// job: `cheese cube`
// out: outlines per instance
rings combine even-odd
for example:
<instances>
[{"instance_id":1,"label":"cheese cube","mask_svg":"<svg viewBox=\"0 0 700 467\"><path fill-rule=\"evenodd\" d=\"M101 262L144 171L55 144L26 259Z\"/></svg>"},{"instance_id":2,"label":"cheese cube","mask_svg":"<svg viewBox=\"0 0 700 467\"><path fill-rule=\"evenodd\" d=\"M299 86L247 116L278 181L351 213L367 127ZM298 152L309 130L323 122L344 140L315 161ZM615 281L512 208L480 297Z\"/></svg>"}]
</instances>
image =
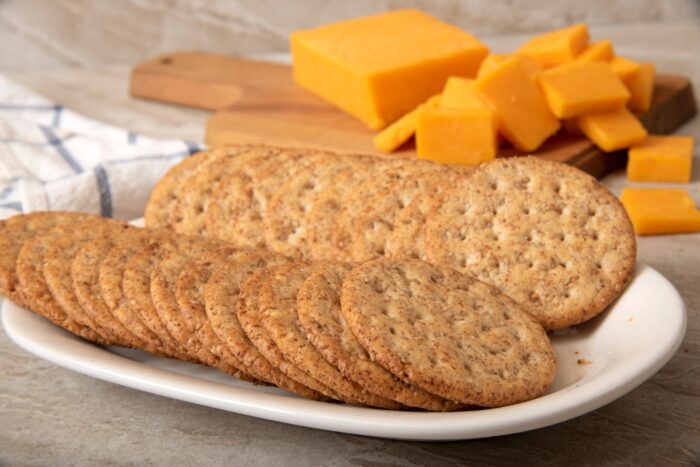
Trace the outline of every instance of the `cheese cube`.
<instances>
[{"instance_id":1,"label":"cheese cube","mask_svg":"<svg viewBox=\"0 0 700 467\"><path fill-rule=\"evenodd\" d=\"M486 74L495 68L504 61L510 58L514 58L518 59L532 77L535 78L543 69L535 59L528 55L506 54L489 54L480 65L477 77Z\"/></svg>"},{"instance_id":2,"label":"cheese cube","mask_svg":"<svg viewBox=\"0 0 700 467\"><path fill-rule=\"evenodd\" d=\"M597 61L610 61L614 56L614 51L613 46L610 40L602 40L591 44L576 57L574 61L581 63Z\"/></svg>"},{"instance_id":3,"label":"cheese cube","mask_svg":"<svg viewBox=\"0 0 700 467\"><path fill-rule=\"evenodd\" d=\"M488 102L483 94L477 89L475 81L470 79L455 77L450 77L447 82L441 96L440 103L441 108L462 110L469 109L486 109L490 108Z\"/></svg>"},{"instance_id":4,"label":"cheese cube","mask_svg":"<svg viewBox=\"0 0 700 467\"><path fill-rule=\"evenodd\" d=\"M440 92L449 76L474 77L481 62L488 52L487 48L472 35L417 10L408 9L388 12L350 20L293 33L290 39L293 61L294 78L299 85L359 119L372 129L381 129L410 111L430 97Z\"/></svg>"},{"instance_id":5,"label":"cheese cube","mask_svg":"<svg viewBox=\"0 0 700 467\"><path fill-rule=\"evenodd\" d=\"M476 165L495 158L497 151L497 135L494 112L486 109L452 110L454 109L428 108L419 114L416 135L416 146L419 159L425 159L447 164Z\"/></svg>"},{"instance_id":6,"label":"cheese cube","mask_svg":"<svg viewBox=\"0 0 700 467\"><path fill-rule=\"evenodd\" d=\"M609 64L602 62L594 62L580 63L576 62L550 69L539 75L538 81L553 113L559 118L572 118L588 113L594 113L614 110L623 106L629 98L630 94L622 82L613 72Z\"/></svg>"},{"instance_id":7,"label":"cheese cube","mask_svg":"<svg viewBox=\"0 0 700 467\"><path fill-rule=\"evenodd\" d=\"M700 213L688 192L678 189L650 189L624 188L621 195L621 201L631 219L636 233L640 235L683 233L700 231Z\"/></svg>"},{"instance_id":8,"label":"cheese cube","mask_svg":"<svg viewBox=\"0 0 700 467\"><path fill-rule=\"evenodd\" d=\"M440 104L441 94L432 97L425 102L403 116L384 129L373 138L373 144L378 150L389 153L394 151L411 138L415 134L418 118L418 114L426 107L432 108L436 107Z\"/></svg>"},{"instance_id":9,"label":"cheese cube","mask_svg":"<svg viewBox=\"0 0 700 467\"><path fill-rule=\"evenodd\" d=\"M549 32L535 37L531 39L518 49L516 53L524 55L528 55L535 59L543 68L547 68L555 66L571 61L585 49L589 40L589 35L588 30L585 24L578 24L561 29Z\"/></svg>"},{"instance_id":10,"label":"cheese cube","mask_svg":"<svg viewBox=\"0 0 700 467\"><path fill-rule=\"evenodd\" d=\"M645 140L631 147L628 154L627 174L629 180L635 181L670 182L690 182L693 152L693 138L686 136L665 136L649 135Z\"/></svg>"},{"instance_id":11,"label":"cheese cube","mask_svg":"<svg viewBox=\"0 0 700 467\"><path fill-rule=\"evenodd\" d=\"M600 148L606 152L610 152L629 147L644 140L647 136L647 132L637 118L625 107L617 110L603 113L587 114L576 119L576 124L581 131Z\"/></svg>"},{"instance_id":12,"label":"cheese cube","mask_svg":"<svg viewBox=\"0 0 700 467\"><path fill-rule=\"evenodd\" d=\"M641 66L639 63L623 57L617 56L609 61L611 68L615 74L616 73L623 82L623 83L627 82L630 78L640 70Z\"/></svg>"},{"instance_id":13,"label":"cheese cube","mask_svg":"<svg viewBox=\"0 0 700 467\"><path fill-rule=\"evenodd\" d=\"M550 136L558 131L560 124L549 108L542 94L522 64L515 58L509 58L476 80L476 86L487 99L491 106L495 111L499 129L503 135L516 149L526 152L534 151Z\"/></svg>"},{"instance_id":14,"label":"cheese cube","mask_svg":"<svg viewBox=\"0 0 700 467\"><path fill-rule=\"evenodd\" d=\"M630 109L637 112L646 112L650 107L653 96L655 69L654 65L650 63L639 63L623 57L615 57L610 63L613 70L621 79L630 93L630 98L627 104Z\"/></svg>"}]
</instances>

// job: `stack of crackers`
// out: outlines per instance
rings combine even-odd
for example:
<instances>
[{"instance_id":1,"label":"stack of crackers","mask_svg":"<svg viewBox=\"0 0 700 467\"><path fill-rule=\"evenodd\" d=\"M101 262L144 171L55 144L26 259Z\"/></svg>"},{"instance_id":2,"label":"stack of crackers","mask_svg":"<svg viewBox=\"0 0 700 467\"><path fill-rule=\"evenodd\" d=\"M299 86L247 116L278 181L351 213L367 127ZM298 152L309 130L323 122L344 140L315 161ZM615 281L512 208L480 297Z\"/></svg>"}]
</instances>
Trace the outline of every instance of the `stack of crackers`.
<instances>
[{"instance_id":1,"label":"stack of crackers","mask_svg":"<svg viewBox=\"0 0 700 467\"><path fill-rule=\"evenodd\" d=\"M469 171L410 160L377 158L255 146L235 146L199 153L173 168L154 190L146 212L147 229L137 228L118 221L77 213L33 213L0 222L0 292L76 335L100 344L137 348L160 355L205 364L247 381L274 385L307 398L388 409L457 410L514 404L542 395L554 378L557 364L546 331L576 324L598 314L621 293L631 277L635 261L635 240L629 220L615 197L588 175L569 167L532 158L500 159Z\"/></svg>"}]
</instances>

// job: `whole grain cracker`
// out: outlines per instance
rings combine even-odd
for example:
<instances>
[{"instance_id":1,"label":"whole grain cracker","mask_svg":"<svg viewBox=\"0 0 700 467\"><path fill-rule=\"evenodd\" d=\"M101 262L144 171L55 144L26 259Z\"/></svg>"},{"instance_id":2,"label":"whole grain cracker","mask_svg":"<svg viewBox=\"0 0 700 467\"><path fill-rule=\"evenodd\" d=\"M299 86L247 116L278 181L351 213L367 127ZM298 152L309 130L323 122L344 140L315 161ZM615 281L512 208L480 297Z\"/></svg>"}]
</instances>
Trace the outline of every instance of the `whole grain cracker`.
<instances>
[{"instance_id":1,"label":"whole grain cracker","mask_svg":"<svg viewBox=\"0 0 700 467\"><path fill-rule=\"evenodd\" d=\"M403 381L455 402L486 407L496 407L525 401L541 395L554 379L556 367L554 351L544 330L535 319L508 297L493 287L448 266L431 264L418 260L401 260L381 258L357 266L347 276L342 286L341 311L353 333L374 360Z\"/></svg>"},{"instance_id":2,"label":"whole grain cracker","mask_svg":"<svg viewBox=\"0 0 700 467\"><path fill-rule=\"evenodd\" d=\"M248 167L259 165L273 155L277 150L263 146L240 146L233 150L227 151L203 166L180 182L180 186L177 192L177 200L174 206L174 216L172 225L175 230L181 233L202 235L204 233L205 215L213 192L219 183L227 174L239 170L244 170Z\"/></svg>"},{"instance_id":3,"label":"whole grain cracker","mask_svg":"<svg viewBox=\"0 0 700 467\"><path fill-rule=\"evenodd\" d=\"M178 279L178 283L185 286L178 289L184 299L179 301L183 314L188 313L199 317L198 321L192 320L193 323L205 323L213 335L208 338L224 346L236 355L246 368L253 374L287 391L315 400L328 400L325 396L285 375L282 371L272 365L257 349L248 338L238 321L236 309L241 286L253 272L259 269L286 261L283 257L257 254L237 255L223 251L216 254L204 255L188 265ZM189 285L180 283L186 280Z\"/></svg>"},{"instance_id":4,"label":"whole grain cracker","mask_svg":"<svg viewBox=\"0 0 700 467\"><path fill-rule=\"evenodd\" d=\"M458 184L446 194L445 199L430 215L426 228L426 256L429 261L450 264L500 288L540 321L547 329L558 329L585 321L604 310L623 290L632 277L636 256L636 242L631 222L618 199L592 177L573 167L533 157L518 157L495 160L479 168L470 179Z\"/></svg>"},{"instance_id":5,"label":"whole grain cracker","mask_svg":"<svg viewBox=\"0 0 700 467\"><path fill-rule=\"evenodd\" d=\"M402 405L372 393L343 376L338 369L327 362L305 336L300 325L297 310L297 294L301 285L316 268L316 266L302 263L269 268L269 278L261 286L259 296L260 311L263 325L283 355L290 361L316 379L335 390L342 400L349 403L368 405L381 408L398 409Z\"/></svg>"},{"instance_id":6,"label":"whole grain cracker","mask_svg":"<svg viewBox=\"0 0 700 467\"><path fill-rule=\"evenodd\" d=\"M264 357L274 366L289 378L329 398L338 400L340 396L332 389L311 376L287 360L271 338L263 326L261 319L258 297L261 286L269 275L269 267L253 272L240 288L235 309L238 320L247 337ZM213 326L217 325L212 321Z\"/></svg>"},{"instance_id":7,"label":"whole grain cracker","mask_svg":"<svg viewBox=\"0 0 700 467\"><path fill-rule=\"evenodd\" d=\"M441 186L449 179L449 175L454 172L446 167L442 170L434 170L415 174L399 180L392 186L388 186L377 192L366 201L366 207L362 215L356 219L355 227L350 233L350 241L349 252L353 261L361 262L386 255L388 241L394 230L397 215L411 203L413 199L430 191L436 186Z\"/></svg>"},{"instance_id":8,"label":"whole grain cracker","mask_svg":"<svg viewBox=\"0 0 700 467\"><path fill-rule=\"evenodd\" d=\"M345 174L365 170L370 170L375 158L364 156L344 156L330 153L306 166L306 170L300 170L278 188L272 197L265 213L264 224L265 244L271 249L292 258L309 258L307 238L309 230L309 224L308 216L312 205L319 194L330 185L337 183L337 178Z\"/></svg>"},{"instance_id":9,"label":"whole grain cracker","mask_svg":"<svg viewBox=\"0 0 700 467\"><path fill-rule=\"evenodd\" d=\"M347 378L370 391L387 399L394 400L408 406L433 411L448 411L459 410L461 406L400 381L382 367L370 359L369 355L353 335L341 313L340 294L343 280L352 267L350 263L329 263L321 266L305 280L300 289L297 297L299 320L309 340L327 361L338 369Z\"/></svg>"},{"instance_id":10,"label":"whole grain cracker","mask_svg":"<svg viewBox=\"0 0 700 467\"><path fill-rule=\"evenodd\" d=\"M205 234L232 242L237 246L257 248L265 246L263 224L267 206L273 193L283 181L319 157L318 151L283 149L278 148L276 154L267 161L261 164L232 172L222 179L213 194L205 216Z\"/></svg>"},{"instance_id":11,"label":"whole grain cracker","mask_svg":"<svg viewBox=\"0 0 700 467\"><path fill-rule=\"evenodd\" d=\"M334 246L339 260L348 260L352 257L350 250L353 232L357 229L356 222L369 210L369 203L373 196L383 190L394 187L404 179L422 173L426 173L430 171L441 171L445 170L443 166L422 161L406 160L400 160L401 162L380 172L375 176L367 180L361 185L346 199L342 200L342 207L335 218L332 237Z\"/></svg>"}]
</instances>

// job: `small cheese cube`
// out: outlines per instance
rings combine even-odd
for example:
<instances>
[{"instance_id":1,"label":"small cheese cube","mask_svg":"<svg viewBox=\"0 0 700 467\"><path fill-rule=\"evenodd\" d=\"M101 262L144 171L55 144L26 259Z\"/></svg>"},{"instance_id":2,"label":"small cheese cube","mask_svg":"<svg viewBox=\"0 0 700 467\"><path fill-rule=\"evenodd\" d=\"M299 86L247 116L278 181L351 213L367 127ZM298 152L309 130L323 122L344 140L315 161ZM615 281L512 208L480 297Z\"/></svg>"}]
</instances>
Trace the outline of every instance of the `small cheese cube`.
<instances>
[{"instance_id":1,"label":"small cheese cube","mask_svg":"<svg viewBox=\"0 0 700 467\"><path fill-rule=\"evenodd\" d=\"M489 104L486 98L477 88L474 80L470 79L455 77L450 77L447 82L443 91L440 101L440 107L448 109L466 110L467 109L489 109Z\"/></svg>"},{"instance_id":2,"label":"small cheese cube","mask_svg":"<svg viewBox=\"0 0 700 467\"><path fill-rule=\"evenodd\" d=\"M510 58L517 58L531 76L535 78L543 69L535 59L528 55L506 54L489 54L481 64L477 77L485 74L489 72L506 60Z\"/></svg>"},{"instance_id":3,"label":"small cheese cube","mask_svg":"<svg viewBox=\"0 0 700 467\"><path fill-rule=\"evenodd\" d=\"M550 136L558 131L560 124L549 108L536 83L532 80L524 66L515 58L509 58L476 80L476 86L487 99L491 106L495 110L499 129L503 135L516 149L526 152L534 151Z\"/></svg>"},{"instance_id":4,"label":"small cheese cube","mask_svg":"<svg viewBox=\"0 0 700 467\"><path fill-rule=\"evenodd\" d=\"M454 26L445 23L417 10L408 9L392 11L295 32L290 37L294 79L301 86L362 121L372 129L381 129L410 111L433 95L439 93L449 76L474 77L481 62L488 52L487 48L473 36Z\"/></svg>"},{"instance_id":5,"label":"small cheese cube","mask_svg":"<svg viewBox=\"0 0 700 467\"><path fill-rule=\"evenodd\" d=\"M406 114L376 135L373 139L373 144L378 150L389 153L394 151L411 138L415 133L418 119L418 115L425 107L438 107L442 96L438 94L432 97L425 102Z\"/></svg>"},{"instance_id":6,"label":"small cheese cube","mask_svg":"<svg viewBox=\"0 0 700 467\"><path fill-rule=\"evenodd\" d=\"M629 147L644 140L647 136L647 132L637 118L625 107L617 110L603 113L587 114L576 119L576 124L581 131L600 148L606 152L610 152Z\"/></svg>"},{"instance_id":7,"label":"small cheese cube","mask_svg":"<svg viewBox=\"0 0 700 467\"><path fill-rule=\"evenodd\" d=\"M609 64L602 62L591 62L581 63L576 62L547 70L538 76L538 81L553 113L559 118L573 118L584 114L610 111L624 106L630 95L622 81L614 74Z\"/></svg>"},{"instance_id":8,"label":"small cheese cube","mask_svg":"<svg viewBox=\"0 0 700 467\"><path fill-rule=\"evenodd\" d=\"M617 74L623 82L627 82L632 76L638 72L641 67L639 63L623 57L617 56L609 61L612 68L613 72Z\"/></svg>"},{"instance_id":9,"label":"small cheese cube","mask_svg":"<svg viewBox=\"0 0 700 467\"><path fill-rule=\"evenodd\" d=\"M577 24L572 26L558 30L553 31L537 36L531 39L518 49L516 53L533 57L542 67L547 68L555 66L571 61L585 49L589 40L589 35L588 30L585 24Z\"/></svg>"},{"instance_id":10,"label":"small cheese cube","mask_svg":"<svg viewBox=\"0 0 700 467\"><path fill-rule=\"evenodd\" d=\"M610 63L613 70L621 79L630 93L630 98L627 104L630 109L637 112L646 112L650 107L653 96L655 69L654 65L650 63L639 63L623 57L615 57Z\"/></svg>"},{"instance_id":11,"label":"small cheese cube","mask_svg":"<svg viewBox=\"0 0 700 467\"><path fill-rule=\"evenodd\" d=\"M693 146L694 138L686 136L666 136L650 135L643 141L629 148L628 156L627 173L629 180L635 181L670 182L689 182L691 175Z\"/></svg>"},{"instance_id":12,"label":"small cheese cube","mask_svg":"<svg viewBox=\"0 0 700 467\"><path fill-rule=\"evenodd\" d=\"M678 189L650 189L624 188L621 195L621 201L632 221L635 232L639 235L646 235L694 232L700 231L700 213L688 192Z\"/></svg>"},{"instance_id":13,"label":"small cheese cube","mask_svg":"<svg viewBox=\"0 0 700 467\"><path fill-rule=\"evenodd\" d=\"M419 114L416 135L416 146L419 159L425 159L447 164L476 165L495 158L497 151L497 133L494 113L486 109L455 110L451 109L429 108Z\"/></svg>"},{"instance_id":14,"label":"small cheese cube","mask_svg":"<svg viewBox=\"0 0 700 467\"><path fill-rule=\"evenodd\" d=\"M613 46L610 40L602 40L591 44L576 57L574 61L582 63L584 62L603 61L610 61L614 56L614 51Z\"/></svg>"}]
</instances>

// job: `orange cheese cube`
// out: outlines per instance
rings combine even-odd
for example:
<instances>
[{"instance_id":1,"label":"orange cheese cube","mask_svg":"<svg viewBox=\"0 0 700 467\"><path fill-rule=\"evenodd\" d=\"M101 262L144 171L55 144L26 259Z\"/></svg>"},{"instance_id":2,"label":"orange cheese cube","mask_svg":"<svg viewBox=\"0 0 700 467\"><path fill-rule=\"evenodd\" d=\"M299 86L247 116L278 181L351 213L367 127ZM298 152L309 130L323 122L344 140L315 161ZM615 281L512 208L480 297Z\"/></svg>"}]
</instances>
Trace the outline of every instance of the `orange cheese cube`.
<instances>
[{"instance_id":1,"label":"orange cheese cube","mask_svg":"<svg viewBox=\"0 0 700 467\"><path fill-rule=\"evenodd\" d=\"M494 113L486 109L477 109L459 110L435 108L427 108L419 114L416 135L416 146L419 159L425 159L447 164L476 165L495 158L497 151L497 133Z\"/></svg>"},{"instance_id":2,"label":"orange cheese cube","mask_svg":"<svg viewBox=\"0 0 700 467\"><path fill-rule=\"evenodd\" d=\"M694 138L686 136L667 136L649 135L645 140L631 147L628 153L627 175L629 180L636 181L669 182L689 182L691 175Z\"/></svg>"},{"instance_id":3,"label":"orange cheese cube","mask_svg":"<svg viewBox=\"0 0 700 467\"><path fill-rule=\"evenodd\" d=\"M627 82L630 78L640 70L641 66L639 63L623 57L617 56L609 61L612 68L613 72L617 74L623 82Z\"/></svg>"},{"instance_id":4,"label":"orange cheese cube","mask_svg":"<svg viewBox=\"0 0 700 467\"><path fill-rule=\"evenodd\" d=\"M474 77L481 62L488 52L487 48L472 35L417 10L408 9L388 12L296 32L291 35L290 42L293 59L294 80L301 86L362 121L372 129L381 129L410 111L433 95L439 93L449 76Z\"/></svg>"},{"instance_id":5,"label":"orange cheese cube","mask_svg":"<svg viewBox=\"0 0 700 467\"><path fill-rule=\"evenodd\" d=\"M602 40L591 44L576 57L574 61L581 63L597 61L610 61L614 56L614 51L613 46L610 40Z\"/></svg>"},{"instance_id":6,"label":"orange cheese cube","mask_svg":"<svg viewBox=\"0 0 700 467\"><path fill-rule=\"evenodd\" d=\"M532 77L535 78L543 69L535 59L528 55L506 54L489 54L481 64L477 76L481 76L489 72L506 60L513 57L518 59Z\"/></svg>"},{"instance_id":7,"label":"orange cheese cube","mask_svg":"<svg viewBox=\"0 0 700 467\"><path fill-rule=\"evenodd\" d=\"M477 88L474 80L470 79L455 77L450 77L448 80L442 93L439 106L442 108L463 110L468 109L486 109L490 108L487 99Z\"/></svg>"},{"instance_id":8,"label":"orange cheese cube","mask_svg":"<svg viewBox=\"0 0 700 467\"><path fill-rule=\"evenodd\" d=\"M373 138L373 144L378 150L389 153L394 151L411 138L415 133L418 119L418 115L424 108L429 107L431 108L438 107L442 96L438 94L432 97L384 129Z\"/></svg>"},{"instance_id":9,"label":"orange cheese cube","mask_svg":"<svg viewBox=\"0 0 700 467\"><path fill-rule=\"evenodd\" d=\"M687 191L676 189L646 189L624 188L621 195L621 201L632 221L635 232L639 235L646 235L694 232L700 231L700 212L696 207L694 202Z\"/></svg>"},{"instance_id":10,"label":"orange cheese cube","mask_svg":"<svg viewBox=\"0 0 700 467\"><path fill-rule=\"evenodd\" d=\"M571 61L585 49L589 40L589 35L588 30L585 24L578 24L558 30L553 31L537 36L531 39L518 49L516 53L530 56L536 60L542 67L547 68L555 66Z\"/></svg>"},{"instance_id":11,"label":"orange cheese cube","mask_svg":"<svg viewBox=\"0 0 700 467\"><path fill-rule=\"evenodd\" d=\"M527 152L536 150L545 140L560 128L560 123L552 113L536 84L531 78L523 65L515 58L509 58L476 80L476 86L487 99L491 106L495 111L499 129L505 138L518 150Z\"/></svg>"},{"instance_id":12,"label":"orange cheese cube","mask_svg":"<svg viewBox=\"0 0 700 467\"><path fill-rule=\"evenodd\" d=\"M587 114L576 119L576 124L581 131L600 148L606 152L610 152L629 147L644 140L647 136L647 132L637 118L625 107L617 110L603 113Z\"/></svg>"},{"instance_id":13,"label":"orange cheese cube","mask_svg":"<svg viewBox=\"0 0 700 467\"><path fill-rule=\"evenodd\" d=\"M613 70L621 79L630 93L630 98L627 104L631 110L639 112L646 112L650 107L653 96L655 69L654 65L650 63L639 63L623 57L615 57L610 63Z\"/></svg>"},{"instance_id":14,"label":"orange cheese cube","mask_svg":"<svg viewBox=\"0 0 700 467\"><path fill-rule=\"evenodd\" d=\"M623 83L613 72L609 64L602 62L592 62L580 63L576 62L550 69L539 75L538 81L553 113L559 118L572 118L588 113L604 112L623 107L630 95Z\"/></svg>"}]
</instances>

